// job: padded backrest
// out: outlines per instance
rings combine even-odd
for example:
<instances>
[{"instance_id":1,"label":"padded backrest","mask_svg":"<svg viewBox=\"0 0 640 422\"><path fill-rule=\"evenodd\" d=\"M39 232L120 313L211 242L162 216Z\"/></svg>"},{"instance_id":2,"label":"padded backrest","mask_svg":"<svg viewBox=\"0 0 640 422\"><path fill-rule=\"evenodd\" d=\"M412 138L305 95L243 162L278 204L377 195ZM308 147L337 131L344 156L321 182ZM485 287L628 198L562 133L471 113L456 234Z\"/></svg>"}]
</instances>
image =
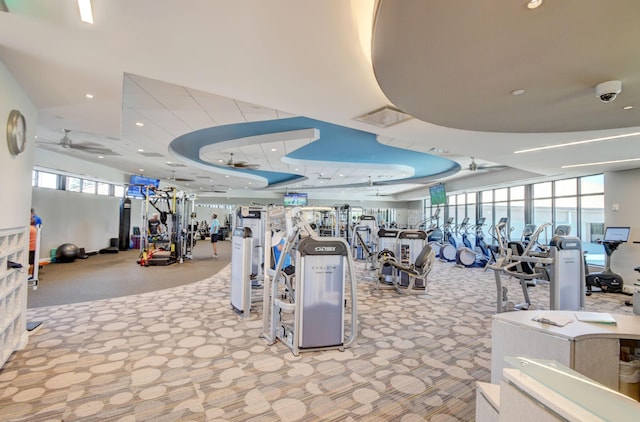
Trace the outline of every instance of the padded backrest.
<instances>
[{"instance_id":1,"label":"padded backrest","mask_svg":"<svg viewBox=\"0 0 640 422\"><path fill-rule=\"evenodd\" d=\"M430 261L432 262L429 255L433 255L431 246L427 244L423 248L415 260L414 267L419 270L423 270L426 266L430 265Z\"/></svg>"},{"instance_id":2,"label":"padded backrest","mask_svg":"<svg viewBox=\"0 0 640 422\"><path fill-rule=\"evenodd\" d=\"M372 253L362 238L360 234L356 231L355 233L360 245L362 245L361 246L366 254L369 255Z\"/></svg>"},{"instance_id":3,"label":"padded backrest","mask_svg":"<svg viewBox=\"0 0 640 422\"><path fill-rule=\"evenodd\" d=\"M524 247L522 243L518 242L508 242L508 246L512 251L513 255L522 256L524 252ZM517 266L517 270L526 274L533 274L534 272L531 263L527 262L520 262Z\"/></svg>"}]
</instances>

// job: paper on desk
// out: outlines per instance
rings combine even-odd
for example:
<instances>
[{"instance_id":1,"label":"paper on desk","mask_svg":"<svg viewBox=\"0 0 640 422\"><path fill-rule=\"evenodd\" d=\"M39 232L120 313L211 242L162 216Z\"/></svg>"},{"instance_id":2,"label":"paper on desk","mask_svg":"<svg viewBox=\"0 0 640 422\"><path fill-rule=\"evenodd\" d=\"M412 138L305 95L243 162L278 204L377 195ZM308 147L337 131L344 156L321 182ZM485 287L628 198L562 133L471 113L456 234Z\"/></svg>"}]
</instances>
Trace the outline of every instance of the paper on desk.
<instances>
[{"instance_id":1,"label":"paper on desk","mask_svg":"<svg viewBox=\"0 0 640 422\"><path fill-rule=\"evenodd\" d=\"M551 313L544 313L536 316L531 319L535 321L551 325L562 327L574 321L572 318L559 315Z\"/></svg>"},{"instance_id":2,"label":"paper on desk","mask_svg":"<svg viewBox=\"0 0 640 422\"><path fill-rule=\"evenodd\" d=\"M575 315L578 320L584 322L592 322L606 324L616 324L615 318L608 313L592 312L575 312Z\"/></svg>"}]
</instances>

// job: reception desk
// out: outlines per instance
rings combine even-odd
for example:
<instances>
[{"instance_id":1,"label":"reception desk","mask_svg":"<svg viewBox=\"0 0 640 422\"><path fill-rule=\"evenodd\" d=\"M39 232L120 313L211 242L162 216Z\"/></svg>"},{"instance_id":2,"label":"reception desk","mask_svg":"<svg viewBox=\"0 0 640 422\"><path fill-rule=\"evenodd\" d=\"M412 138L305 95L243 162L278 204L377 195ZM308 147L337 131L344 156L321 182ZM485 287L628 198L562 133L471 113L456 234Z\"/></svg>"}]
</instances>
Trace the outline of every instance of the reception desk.
<instances>
[{"instance_id":1,"label":"reception desk","mask_svg":"<svg viewBox=\"0 0 640 422\"><path fill-rule=\"evenodd\" d=\"M640 341L640 316L634 315L612 314L616 321L616 325L578 321L574 311L559 311L538 310L534 311L519 311L493 315L492 331L491 383L500 384L506 364L504 358L508 356L515 357L519 356L533 358L554 360L582 374L615 391L619 391L619 361L621 340L631 340ZM561 327L534 321L533 318L542 314L562 318L569 318L573 321Z\"/></svg>"}]
</instances>

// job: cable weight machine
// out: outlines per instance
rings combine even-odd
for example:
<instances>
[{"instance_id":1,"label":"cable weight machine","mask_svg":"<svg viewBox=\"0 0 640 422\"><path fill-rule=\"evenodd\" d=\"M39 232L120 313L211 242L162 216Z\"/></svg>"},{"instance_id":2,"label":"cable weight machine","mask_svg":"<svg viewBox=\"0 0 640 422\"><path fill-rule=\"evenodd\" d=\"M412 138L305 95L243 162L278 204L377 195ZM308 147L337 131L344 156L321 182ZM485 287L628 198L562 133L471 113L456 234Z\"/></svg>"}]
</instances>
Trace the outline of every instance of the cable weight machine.
<instances>
[{"instance_id":1,"label":"cable weight machine","mask_svg":"<svg viewBox=\"0 0 640 422\"><path fill-rule=\"evenodd\" d=\"M357 336L357 306L355 273L349 245L342 237L319 237L303 218L301 209L277 207L267 211L265 239L265 259L263 317L263 336L270 345L280 340L297 356L301 352L334 349L342 350L353 344ZM276 261L274 247L283 246ZM350 332L346 338L345 326L348 319ZM289 258L292 265L284 265ZM279 239L284 239L283 245Z\"/></svg>"}]
</instances>

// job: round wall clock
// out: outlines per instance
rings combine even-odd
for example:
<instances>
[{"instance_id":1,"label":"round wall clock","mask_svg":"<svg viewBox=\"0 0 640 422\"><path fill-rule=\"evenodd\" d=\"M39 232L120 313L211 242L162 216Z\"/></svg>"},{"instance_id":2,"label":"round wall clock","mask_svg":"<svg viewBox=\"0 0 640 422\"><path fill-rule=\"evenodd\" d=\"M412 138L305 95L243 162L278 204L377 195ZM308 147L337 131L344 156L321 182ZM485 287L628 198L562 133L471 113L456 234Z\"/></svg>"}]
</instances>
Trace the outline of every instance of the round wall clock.
<instances>
[{"instance_id":1,"label":"round wall clock","mask_svg":"<svg viewBox=\"0 0 640 422\"><path fill-rule=\"evenodd\" d=\"M25 118L19 110L12 110L9 114L7 122L7 136L8 148L11 154L15 156L23 152L26 146L26 122Z\"/></svg>"}]
</instances>

